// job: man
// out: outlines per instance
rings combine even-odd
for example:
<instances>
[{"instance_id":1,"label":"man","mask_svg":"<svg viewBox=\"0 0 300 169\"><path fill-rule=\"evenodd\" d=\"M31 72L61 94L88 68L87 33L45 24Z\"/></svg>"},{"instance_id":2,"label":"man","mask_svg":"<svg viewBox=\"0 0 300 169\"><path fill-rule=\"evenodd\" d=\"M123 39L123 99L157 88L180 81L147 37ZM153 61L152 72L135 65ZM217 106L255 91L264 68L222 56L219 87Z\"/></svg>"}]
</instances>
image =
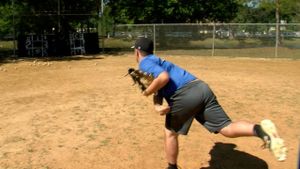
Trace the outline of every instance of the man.
<instances>
[{"instance_id":1,"label":"man","mask_svg":"<svg viewBox=\"0 0 300 169\"><path fill-rule=\"evenodd\" d=\"M212 133L219 133L227 137L234 138L244 136L256 136L262 139L266 145L280 162L286 159L286 149L282 139L278 136L275 125L269 120L263 120L260 125L244 121L240 121L232 122L219 104L214 94L208 85L187 71L172 63L161 59L153 54L153 41L147 38L138 38L133 47L137 62L139 63L139 69L142 71L152 75L155 79L143 93L144 96L148 96L154 94L154 104L155 108L161 115L165 115L165 147L166 157L169 165L167 169L177 169L178 143L178 134L187 135L193 119L195 119ZM158 98L164 98L167 102L169 106L162 106L162 99L156 99Z\"/></svg>"}]
</instances>

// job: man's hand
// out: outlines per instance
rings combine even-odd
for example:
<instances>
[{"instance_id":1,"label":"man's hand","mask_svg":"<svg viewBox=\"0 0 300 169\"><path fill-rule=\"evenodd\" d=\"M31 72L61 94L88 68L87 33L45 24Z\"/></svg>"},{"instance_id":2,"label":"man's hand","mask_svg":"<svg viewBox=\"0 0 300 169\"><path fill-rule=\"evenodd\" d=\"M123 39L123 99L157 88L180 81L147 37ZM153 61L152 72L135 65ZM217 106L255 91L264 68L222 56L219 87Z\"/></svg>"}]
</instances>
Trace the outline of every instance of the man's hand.
<instances>
[{"instance_id":1,"label":"man's hand","mask_svg":"<svg viewBox=\"0 0 300 169\"><path fill-rule=\"evenodd\" d=\"M159 112L160 115L164 115L168 113L170 111L170 107L169 106L165 106L157 104L154 105L156 111Z\"/></svg>"},{"instance_id":2,"label":"man's hand","mask_svg":"<svg viewBox=\"0 0 300 169\"><path fill-rule=\"evenodd\" d=\"M145 90L142 92L143 96L149 96L148 92Z\"/></svg>"}]
</instances>

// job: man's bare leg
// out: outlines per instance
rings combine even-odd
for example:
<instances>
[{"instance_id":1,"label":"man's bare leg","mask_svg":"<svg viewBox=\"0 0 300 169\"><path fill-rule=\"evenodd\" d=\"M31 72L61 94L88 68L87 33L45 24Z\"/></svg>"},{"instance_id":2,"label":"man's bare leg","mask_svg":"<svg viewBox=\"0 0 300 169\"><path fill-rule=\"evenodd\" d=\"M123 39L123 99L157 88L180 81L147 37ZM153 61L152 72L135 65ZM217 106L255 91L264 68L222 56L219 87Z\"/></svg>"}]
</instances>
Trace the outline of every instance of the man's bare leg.
<instances>
[{"instance_id":1,"label":"man's bare leg","mask_svg":"<svg viewBox=\"0 0 300 169\"><path fill-rule=\"evenodd\" d=\"M178 134L167 129L165 129L165 147L166 157L169 164L175 164L175 165L177 164L178 150L179 152L178 148L179 144L178 143Z\"/></svg>"},{"instance_id":2,"label":"man's bare leg","mask_svg":"<svg viewBox=\"0 0 300 169\"><path fill-rule=\"evenodd\" d=\"M267 148L271 150L278 161L283 161L286 159L287 153L287 149L284 144L284 139L280 138L278 134L274 123L270 120L263 120L259 125L244 121L240 121L234 122L232 123L220 130L220 133L225 136L228 137L232 138L246 136L257 136L263 140Z\"/></svg>"},{"instance_id":3,"label":"man's bare leg","mask_svg":"<svg viewBox=\"0 0 300 169\"><path fill-rule=\"evenodd\" d=\"M225 136L228 137L232 138L244 136L254 136L257 134L254 132L254 128L255 124L245 121L237 121L232 123L220 130L220 133Z\"/></svg>"}]
</instances>

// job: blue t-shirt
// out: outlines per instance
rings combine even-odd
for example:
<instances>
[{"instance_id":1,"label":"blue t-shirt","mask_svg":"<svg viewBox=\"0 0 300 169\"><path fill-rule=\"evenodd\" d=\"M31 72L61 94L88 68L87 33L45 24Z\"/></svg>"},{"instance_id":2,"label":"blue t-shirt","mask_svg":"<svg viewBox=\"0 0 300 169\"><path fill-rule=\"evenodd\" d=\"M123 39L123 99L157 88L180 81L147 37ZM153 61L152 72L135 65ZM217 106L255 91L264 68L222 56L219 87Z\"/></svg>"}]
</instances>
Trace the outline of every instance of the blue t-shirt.
<instances>
[{"instance_id":1,"label":"blue t-shirt","mask_svg":"<svg viewBox=\"0 0 300 169\"><path fill-rule=\"evenodd\" d=\"M182 87L186 84L196 79L196 77L190 73L176 65L170 62L164 60L152 54L145 57L140 61L139 65L139 69L142 71L150 74L157 78L159 74L165 71L169 74L169 82L164 87L159 90L159 94L166 98L168 100L174 93L174 92Z\"/></svg>"}]
</instances>

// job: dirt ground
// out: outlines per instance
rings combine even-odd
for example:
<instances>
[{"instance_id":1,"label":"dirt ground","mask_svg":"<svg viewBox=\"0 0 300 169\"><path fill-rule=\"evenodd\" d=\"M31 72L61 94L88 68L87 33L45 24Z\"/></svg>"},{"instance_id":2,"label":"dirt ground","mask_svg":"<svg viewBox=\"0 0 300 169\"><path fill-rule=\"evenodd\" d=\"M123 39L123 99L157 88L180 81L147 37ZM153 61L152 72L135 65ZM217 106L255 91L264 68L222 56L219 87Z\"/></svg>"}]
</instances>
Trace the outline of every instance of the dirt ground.
<instances>
[{"instance_id":1,"label":"dirt ground","mask_svg":"<svg viewBox=\"0 0 300 169\"><path fill-rule=\"evenodd\" d=\"M0 169L127 169L161 169L166 167L166 163L163 144L164 118L154 111L151 97L143 97L129 77L123 77L126 73L128 68L137 66L133 56L124 54L116 56L98 56L94 58L88 58L45 61L21 60L11 63L2 63L0 69ZM296 168L300 135L300 60L209 57L175 56L160 55L164 58L178 64L209 84L216 94L221 105L233 120L246 120L257 123L266 118L273 120L277 125L280 135L285 139L288 150L288 159L284 162L277 162L268 149L261 149L262 142L258 138L250 137L237 138L233 139L210 133L195 121L192 126L189 135L180 137L180 147L179 164L182 169L291 169Z\"/></svg>"}]
</instances>

